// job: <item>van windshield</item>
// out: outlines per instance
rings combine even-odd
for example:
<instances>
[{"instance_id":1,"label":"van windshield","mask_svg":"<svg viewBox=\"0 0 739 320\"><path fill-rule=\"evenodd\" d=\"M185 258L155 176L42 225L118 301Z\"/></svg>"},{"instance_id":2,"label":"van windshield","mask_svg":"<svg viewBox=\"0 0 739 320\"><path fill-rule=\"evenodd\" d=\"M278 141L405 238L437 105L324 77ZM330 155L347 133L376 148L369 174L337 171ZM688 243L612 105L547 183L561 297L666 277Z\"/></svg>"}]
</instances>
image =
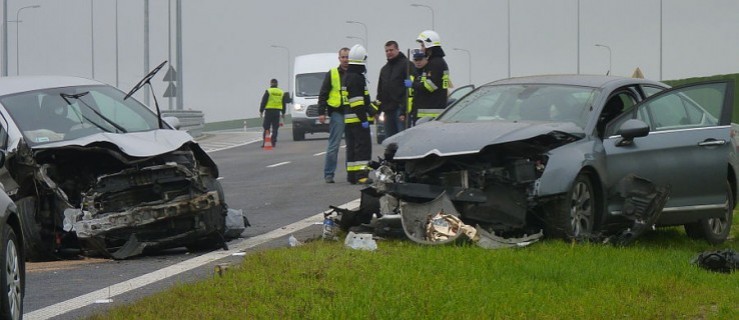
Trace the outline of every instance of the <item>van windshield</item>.
<instances>
[{"instance_id":1,"label":"van windshield","mask_svg":"<svg viewBox=\"0 0 739 320\"><path fill-rule=\"evenodd\" d=\"M296 97L305 97L318 96L325 76L326 76L326 72L320 72L318 73L312 73L300 74L296 75L295 83L296 89Z\"/></svg>"}]
</instances>

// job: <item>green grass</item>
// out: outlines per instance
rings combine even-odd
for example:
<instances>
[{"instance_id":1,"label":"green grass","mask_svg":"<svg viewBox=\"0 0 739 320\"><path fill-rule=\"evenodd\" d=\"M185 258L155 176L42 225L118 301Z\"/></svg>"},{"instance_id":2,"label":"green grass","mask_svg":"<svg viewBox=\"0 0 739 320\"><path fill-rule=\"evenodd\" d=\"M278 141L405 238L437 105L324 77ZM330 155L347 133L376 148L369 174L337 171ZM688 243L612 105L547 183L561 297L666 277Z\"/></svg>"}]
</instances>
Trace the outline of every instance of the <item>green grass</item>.
<instances>
[{"instance_id":1,"label":"green grass","mask_svg":"<svg viewBox=\"0 0 739 320\"><path fill-rule=\"evenodd\" d=\"M596 244L573 244L555 240L544 241L522 249L487 250L468 244L445 246L420 246L407 241L380 241L378 250L371 252L347 249L339 242L312 241L301 247L270 250L247 255L240 266L228 270L225 274L192 284L184 284L162 293L145 298L135 304L116 308L92 319L496 319L739 319L739 273L722 274L705 271L690 264L690 260L701 251L726 248L739 249L739 223L737 218L732 229L733 238L715 249L702 241L689 239L680 228L659 229L642 237L628 248Z\"/></svg>"}]
</instances>

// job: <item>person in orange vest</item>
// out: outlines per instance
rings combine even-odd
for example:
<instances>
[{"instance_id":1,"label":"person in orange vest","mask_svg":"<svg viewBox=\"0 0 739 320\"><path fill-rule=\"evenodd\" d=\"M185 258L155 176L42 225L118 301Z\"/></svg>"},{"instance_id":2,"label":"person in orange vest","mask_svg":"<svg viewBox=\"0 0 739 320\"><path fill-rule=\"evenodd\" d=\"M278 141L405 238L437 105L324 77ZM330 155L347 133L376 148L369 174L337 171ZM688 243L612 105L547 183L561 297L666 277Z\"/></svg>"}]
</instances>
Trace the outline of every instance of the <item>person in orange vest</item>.
<instances>
[{"instance_id":1,"label":"person in orange vest","mask_svg":"<svg viewBox=\"0 0 739 320\"><path fill-rule=\"evenodd\" d=\"M263 118L263 138L267 130L270 130L272 147L276 147L276 144L278 136L278 129L286 111L286 101L284 93L278 86L278 81L275 79L270 79L270 88L267 89L264 94L260 106L260 117ZM264 147L264 139L263 141L262 147Z\"/></svg>"}]
</instances>

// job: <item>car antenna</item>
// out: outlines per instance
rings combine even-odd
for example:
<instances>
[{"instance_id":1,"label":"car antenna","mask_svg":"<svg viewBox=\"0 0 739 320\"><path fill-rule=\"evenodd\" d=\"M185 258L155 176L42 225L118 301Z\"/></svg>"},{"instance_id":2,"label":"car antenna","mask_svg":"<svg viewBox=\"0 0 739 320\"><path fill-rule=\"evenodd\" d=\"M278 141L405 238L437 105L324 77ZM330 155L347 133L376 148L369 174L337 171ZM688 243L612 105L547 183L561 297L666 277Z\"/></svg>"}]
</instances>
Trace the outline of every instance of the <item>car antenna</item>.
<instances>
[{"instance_id":1,"label":"car antenna","mask_svg":"<svg viewBox=\"0 0 739 320\"><path fill-rule=\"evenodd\" d=\"M159 65L153 69L138 82L126 95L123 100L125 100L144 86L144 84L148 84L152 92L152 97L153 95L158 121L158 126L160 129L163 128L163 123L161 113L156 96L154 93L153 87L150 83L150 81L153 77L167 62L166 60Z\"/></svg>"}]
</instances>

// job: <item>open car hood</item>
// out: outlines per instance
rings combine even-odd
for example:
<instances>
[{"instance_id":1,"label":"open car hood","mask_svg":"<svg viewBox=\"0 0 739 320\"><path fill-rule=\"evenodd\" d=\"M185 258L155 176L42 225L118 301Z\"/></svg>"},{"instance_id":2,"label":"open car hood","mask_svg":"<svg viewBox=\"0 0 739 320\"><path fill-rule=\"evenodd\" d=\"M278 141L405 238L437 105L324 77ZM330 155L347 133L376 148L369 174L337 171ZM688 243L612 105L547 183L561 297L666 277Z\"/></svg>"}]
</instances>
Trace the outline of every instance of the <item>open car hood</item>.
<instances>
[{"instance_id":1,"label":"open car hood","mask_svg":"<svg viewBox=\"0 0 739 320\"><path fill-rule=\"evenodd\" d=\"M118 133L98 133L72 140L55 142L36 146L32 149L41 150L56 149L56 148L77 146L82 147L89 146L93 144L112 144L118 147L122 153L132 157L148 157L166 153L179 149L182 145L194 139L187 132L167 129L154 130L142 132Z\"/></svg>"},{"instance_id":2,"label":"open car hood","mask_svg":"<svg viewBox=\"0 0 739 320\"><path fill-rule=\"evenodd\" d=\"M555 132L566 133L567 136L573 135L579 137L583 135L583 129L570 122L511 122L505 121L462 123L447 123L440 121L431 121L404 131L385 140L384 144L397 143L398 147L394 160L419 159L434 154L442 157L477 153L483 148L489 145L522 140Z\"/></svg>"}]
</instances>

